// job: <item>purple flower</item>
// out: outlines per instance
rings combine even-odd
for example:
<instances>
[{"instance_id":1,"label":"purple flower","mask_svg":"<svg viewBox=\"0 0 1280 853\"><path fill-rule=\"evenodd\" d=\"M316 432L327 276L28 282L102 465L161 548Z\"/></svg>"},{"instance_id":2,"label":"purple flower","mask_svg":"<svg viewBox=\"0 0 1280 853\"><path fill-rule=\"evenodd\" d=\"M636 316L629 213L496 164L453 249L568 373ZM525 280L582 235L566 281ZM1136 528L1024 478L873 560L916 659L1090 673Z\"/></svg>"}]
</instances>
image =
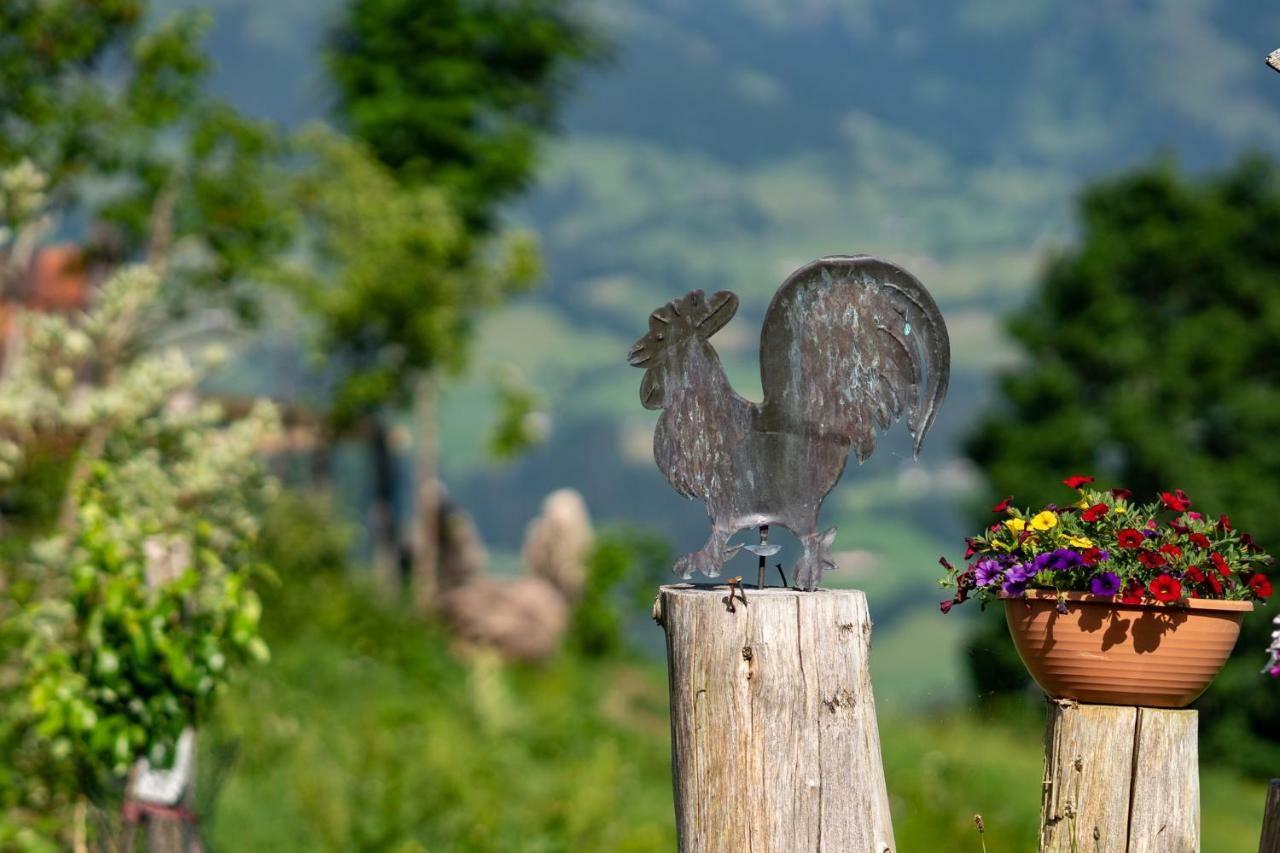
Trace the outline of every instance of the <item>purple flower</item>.
<instances>
[{"instance_id":1,"label":"purple flower","mask_svg":"<svg viewBox=\"0 0 1280 853\"><path fill-rule=\"evenodd\" d=\"M1032 575L1037 574L1043 571L1052 571L1054 567L1053 563L1054 559L1053 554L1049 552L1045 552L1036 556L1029 566L1029 570Z\"/></svg>"},{"instance_id":2,"label":"purple flower","mask_svg":"<svg viewBox=\"0 0 1280 853\"><path fill-rule=\"evenodd\" d=\"M998 582L1001 570L1001 566L993 559L988 558L980 561L976 564L974 571L975 582L977 586L988 586Z\"/></svg>"},{"instance_id":3,"label":"purple flower","mask_svg":"<svg viewBox=\"0 0 1280 853\"><path fill-rule=\"evenodd\" d=\"M1119 592L1121 588L1121 580L1119 576L1112 572L1106 572L1093 578L1090 583L1091 592L1096 595L1103 596L1113 596Z\"/></svg>"},{"instance_id":4,"label":"purple flower","mask_svg":"<svg viewBox=\"0 0 1280 853\"><path fill-rule=\"evenodd\" d=\"M1011 597L1022 597L1025 591L1026 584L1022 582L1015 582L1006 580L1002 586L1002 590L1005 595Z\"/></svg>"},{"instance_id":5,"label":"purple flower","mask_svg":"<svg viewBox=\"0 0 1280 853\"><path fill-rule=\"evenodd\" d=\"M1007 571L1005 577L1007 582L1011 582L1017 584L1025 584L1036 572L1026 564L1017 564L1010 567Z\"/></svg>"}]
</instances>

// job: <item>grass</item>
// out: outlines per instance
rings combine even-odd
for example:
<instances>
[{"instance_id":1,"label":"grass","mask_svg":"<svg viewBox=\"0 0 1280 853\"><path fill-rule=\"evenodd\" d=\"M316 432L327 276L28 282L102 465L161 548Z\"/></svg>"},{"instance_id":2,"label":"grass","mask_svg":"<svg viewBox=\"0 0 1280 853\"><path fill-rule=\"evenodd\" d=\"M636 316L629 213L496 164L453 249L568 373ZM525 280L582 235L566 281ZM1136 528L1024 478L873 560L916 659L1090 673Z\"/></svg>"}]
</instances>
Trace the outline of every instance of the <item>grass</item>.
<instances>
[{"instance_id":1,"label":"grass","mask_svg":"<svg viewBox=\"0 0 1280 853\"><path fill-rule=\"evenodd\" d=\"M446 637L331 573L319 573L272 600L273 661L240 684L203 735L204 791L217 797L205 826L214 849L256 850L661 851L674 849L665 679L661 664L631 659L592 660L567 653L541 668L506 666L489 657L456 655ZM1032 847L1038 821L1041 733L1037 717L963 711L921 716L901 702L880 711L884 760L900 850L980 850L972 815L984 815L988 851L1021 851ZM1264 787L1208 768L1202 776L1204 849L1227 853L1255 849ZM877 685L886 666L910 670L907 656L877 662Z\"/></svg>"}]
</instances>

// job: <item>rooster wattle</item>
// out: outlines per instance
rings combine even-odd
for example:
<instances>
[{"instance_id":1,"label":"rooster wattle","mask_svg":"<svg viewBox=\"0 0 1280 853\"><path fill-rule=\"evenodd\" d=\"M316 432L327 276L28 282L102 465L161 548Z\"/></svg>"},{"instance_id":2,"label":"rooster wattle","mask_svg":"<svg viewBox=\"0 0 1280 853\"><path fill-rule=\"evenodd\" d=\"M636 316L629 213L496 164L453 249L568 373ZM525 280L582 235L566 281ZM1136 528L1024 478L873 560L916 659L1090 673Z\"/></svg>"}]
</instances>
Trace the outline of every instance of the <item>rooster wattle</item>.
<instances>
[{"instance_id":1,"label":"rooster wattle","mask_svg":"<svg viewBox=\"0 0 1280 853\"><path fill-rule=\"evenodd\" d=\"M777 291L767 311L761 337L762 403L750 402L732 389L709 338L732 319L739 301L731 292L692 292L653 311L648 332L629 352L629 363L645 369L639 394L646 409L662 409L653 440L657 465L680 495L705 500L713 529L703 549L679 558L673 570L686 579L696 570L712 577L742 546L728 546L729 539L740 530L778 523L799 537L803 550L794 575L799 588L816 589L826 568L835 568L829 550L836 530L817 531L820 504L839 479L851 451L860 463L871 455L877 435L905 413L916 455L948 389L950 350L947 329L932 297L918 280L895 264L867 256L838 256L819 259L795 271Z\"/></svg>"}]
</instances>

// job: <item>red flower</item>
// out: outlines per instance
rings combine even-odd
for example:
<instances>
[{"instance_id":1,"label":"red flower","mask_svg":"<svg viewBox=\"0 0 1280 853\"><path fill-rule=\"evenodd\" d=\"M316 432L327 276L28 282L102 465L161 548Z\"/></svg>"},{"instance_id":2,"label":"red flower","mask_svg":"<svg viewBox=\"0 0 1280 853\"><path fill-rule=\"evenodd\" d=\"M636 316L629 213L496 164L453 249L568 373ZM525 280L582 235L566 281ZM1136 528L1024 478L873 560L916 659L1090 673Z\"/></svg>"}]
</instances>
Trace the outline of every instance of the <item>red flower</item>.
<instances>
[{"instance_id":1,"label":"red flower","mask_svg":"<svg viewBox=\"0 0 1280 853\"><path fill-rule=\"evenodd\" d=\"M1191 534L1189 538L1192 544L1200 548L1207 550L1211 547L1211 543L1206 535L1202 533L1197 532Z\"/></svg>"},{"instance_id":2,"label":"red flower","mask_svg":"<svg viewBox=\"0 0 1280 853\"><path fill-rule=\"evenodd\" d=\"M1114 488L1109 491L1115 500L1126 500L1133 494L1130 490L1122 488Z\"/></svg>"},{"instance_id":3,"label":"red flower","mask_svg":"<svg viewBox=\"0 0 1280 853\"><path fill-rule=\"evenodd\" d=\"M1103 503L1097 503L1083 511L1081 515L1082 520L1086 522L1095 522L1101 519L1108 511L1108 506Z\"/></svg>"},{"instance_id":4,"label":"red flower","mask_svg":"<svg viewBox=\"0 0 1280 853\"><path fill-rule=\"evenodd\" d=\"M1219 516L1218 525L1220 529L1229 532L1233 530L1231 523L1227 515L1223 514Z\"/></svg>"},{"instance_id":5,"label":"red flower","mask_svg":"<svg viewBox=\"0 0 1280 853\"><path fill-rule=\"evenodd\" d=\"M941 566L949 572L954 571L954 566L950 562L945 556L940 556L938 561Z\"/></svg>"},{"instance_id":6,"label":"red flower","mask_svg":"<svg viewBox=\"0 0 1280 853\"><path fill-rule=\"evenodd\" d=\"M1159 546L1158 550L1172 559L1177 558L1182 556L1182 550L1176 545L1171 543L1167 543Z\"/></svg>"},{"instance_id":7,"label":"red flower","mask_svg":"<svg viewBox=\"0 0 1280 853\"><path fill-rule=\"evenodd\" d=\"M1125 528L1118 532L1118 543L1120 547L1130 549L1138 548L1144 543L1145 538L1141 532L1132 528Z\"/></svg>"},{"instance_id":8,"label":"red flower","mask_svg":"<svg viewBox=\"0 0 1280 853\"><path fill-rule=\"evenodd\" d=\"M1126 604L1140 604L1143 596L1146 591L1141 583L1135 579L1130 581L1129 585L1123 590L1121 601Z\"/></svg>"},{"instance_id":9,"label":"red flower","mask_svg":"<svg viewBox=\"0 0 1280 853\"><path fill-rule=\"evenodd\" d=\"M1206 576L1206 578L1209 585L1213 590L1215 594L1220 595L1223 593L1223 585L1216 575L1210 574Z\"/></svg>"},{"instance_id":10,"label":"red flower","mask_svg":"<svg viewBox=\"0 0 1280 853\"><path fill-rule=\"evenodd\" d=\"M1169 524L1170 528L1180 535L1187 535L1191 532L1189 526L1181 523L1177 519L1171 520Z\"/></svg>"},{"instance_id":11,"label":"red flower","mask_svg":"<svg viewBox=\"0 0 1280 853\"><path fill-rule=\"evenodd\" d=\"M1080 489L1085 485L1094 482L1094 477L1090 476L1074 475L1063 480L1063 483L1070 488L1075 489Z\"/></svg>"},{"instance_id":12,"label":"red flower","mask_svg":"<svg viewBox=\"0 0 1280 853\"><path fill-rule=\"evenodd\" d=\"M992 507L992 513L1002 513L1008 510L1014 497L1008 496Z\"/></svg>"},{"instance_id":13,"label":"red flower","mask_svg":"<svg viewBox=\"0 0 1280 853\"><path fill-rule=\"evenodd\" d=\"M1248 550L1254 552L1260 552L1262 549L1256 543L1253 537L1250 533L1245 532L1240 534L1240 543Z\"/></svg>"},{"instance_id":14,"label":"red flower","mask_svg":"<svg viewBox=\"0 0 1280 853\"><path fill-rule=\"evenodd\" d=\"M1182 586L1177 580L1167 574L1162 574L1150 582L1150 593L1158 600L1165 603L1173 602L1180 599L1182 594Z\"/></svg>"},{"instance_id":15,"label":"red flower","mask_svg":"<svg viewBox=\"0 0 1280 853\"><path fill-rule=\"evenodd\" d=\"M1139 555L1139 560L1146 568L1159 568L1165 566L1167 562L1164 556L1158 552L1150 551L1142 551Z\"/></svg>"},{"instance_id":16,"label":"red flower","mask_svg":"<svg viewBox=\"0 0 1280 853\"><path fill-rule=\"evenodd\" d=\"M1265 576L1260 573L1255 573L1249 578L1248 585L1255 595L1262 599L1268 598L1272 593L1272 586L1269 580Z\"/></svg>"},{"instance_id":17,"label":"red flower","mask_svg":"<svg viewBox=\"0 0 1280 853\"><path fill-rule=\"evenodd\" d=\"M973 538L965 538L966 546L966 551L964 557L965 561L973 557L976 552L975 542Z\"/></svg>"},{"instance_id":18,"label":"red flower","mask_svg":"<svg viewBox=\"0 0 1280 853\"><path fill-rule=\"evenodd\" d=\"M940 609L943 614L949 613L952 608L953 604L953 600L944 600L940 602Z\"/></svg>"},{"instance_id":19,"label":"red flower","mask_svg":"<svg viewBox=\"0 0 1280 853\"><path fill-rule=\"evenodd\" d=\"M1102 550L1097 547L1090 547L1080 554L1085 567L1093 567L1097 565L1101 558Z\"/></svg>"},{"instance_id":20,"label":"red flower","mask_svg":"<svg viewBox=\"0 0 1280 853\"><path fill-rule=\"evenodd\" d=\"M1220 553L1215 551L1211 555L1211 560L1219 573L1225 577L1230 575L1231 571L1229 566Z\"/></svg>"},{"instance_id":21,"label":"red flower","mask_svg":"<svg viewBox=\"0 0 1280 853\"><path fill-rule=\"evenodd\" d=\"M1193 566L1186 571L1185 576L1192 581L1196 583L1203 583L1206 581L1206 577L1199 567Z\"/></svg>"},{"instance_id":22,"label":"red flower","mask_svg":"<svg viewBox=\"0 0 1280 853\"><path fill-rule=\"evenodd\" d=\"M1190 508L1191 502L1185 493L1179 489L1172 494L1168 492L1161 492L1161 500L1167 508L1176 512L1185 512Z\"/></svg>"}]
</instances>

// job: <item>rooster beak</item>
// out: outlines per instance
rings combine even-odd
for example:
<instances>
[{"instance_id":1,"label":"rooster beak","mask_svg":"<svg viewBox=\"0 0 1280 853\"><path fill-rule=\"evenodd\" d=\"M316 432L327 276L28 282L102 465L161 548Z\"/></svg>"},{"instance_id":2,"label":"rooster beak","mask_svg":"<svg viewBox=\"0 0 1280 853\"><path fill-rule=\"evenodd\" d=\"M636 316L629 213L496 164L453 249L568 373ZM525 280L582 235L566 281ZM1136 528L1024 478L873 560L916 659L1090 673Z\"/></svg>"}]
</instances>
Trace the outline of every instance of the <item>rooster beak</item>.
<instances>
[{"instance_id":1,"label":"rooster beak","mask_svg":"<svg viewBox=\"0 0 1280 853\"><path fill-rule=\"evenodd\" d=\"M631 366L638 367L645 367L652 357L652 355L646 348L643 340L630 347L627 358L628 362Z\"/></svg>"}]
</instances>

